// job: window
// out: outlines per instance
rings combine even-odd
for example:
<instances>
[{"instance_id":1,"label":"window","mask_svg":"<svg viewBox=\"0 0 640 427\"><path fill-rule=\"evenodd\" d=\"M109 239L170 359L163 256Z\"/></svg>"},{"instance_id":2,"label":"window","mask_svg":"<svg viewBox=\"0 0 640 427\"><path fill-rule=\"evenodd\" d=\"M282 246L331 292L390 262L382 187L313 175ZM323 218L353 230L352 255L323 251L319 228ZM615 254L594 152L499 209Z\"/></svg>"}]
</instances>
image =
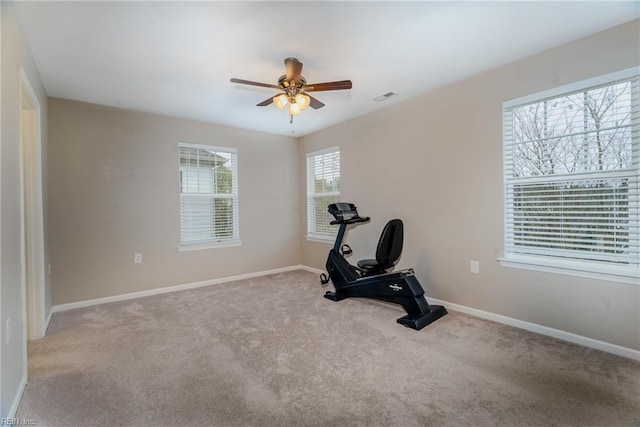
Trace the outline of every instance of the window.
<instances>
[{"instance_id":1,"label":"window","mask_svg":"<svg viewBox=\"0 0 640 427\"><path fill-rule=\"evenodd\" d=\"M640 134L640 98L638 70L633 69L523 99L507 102L503 106L505 209L505 260L520 260L526 263L572 270L634 278L631 282L637 282L639 267L639 196Z\"/></svg>"},{"instance_id":2,"label":"window","mask_svg":"<svg viewBox=\"0 0 640 427\"><path fill-rule=\"evenodd\" d=\"M180 243L182 248L239 243L238 214L237 153L234 148L221 148L211 146L179 143L180 197Z\"/></svg>"},{"instance_id":3,"label":"window","mask_svg":"<svg viewBox=\"0 0 640 427\"><path fill-rule=\"evenodd\" d=\"M334 219L327 211L328 205L340 201L340 154L339 147L334 147L329 149L307 154L307 228L308 238L312 238L327 240L333 239L337 231L337 226L328 225Z\"/></svg>"}]
</instances>

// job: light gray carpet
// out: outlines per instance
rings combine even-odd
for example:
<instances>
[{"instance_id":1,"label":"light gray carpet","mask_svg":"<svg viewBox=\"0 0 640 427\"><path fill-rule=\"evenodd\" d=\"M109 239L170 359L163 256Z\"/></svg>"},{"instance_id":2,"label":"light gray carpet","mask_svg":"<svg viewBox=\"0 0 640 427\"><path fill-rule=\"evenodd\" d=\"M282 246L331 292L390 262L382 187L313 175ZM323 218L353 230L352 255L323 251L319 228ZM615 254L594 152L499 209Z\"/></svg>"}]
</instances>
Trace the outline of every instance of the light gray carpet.
<instances>
[{"instance_id":1,"label":"light gray carpet","mask_svg":"<svg viewBox=\"0 0 640 427\"><path fill-rule=\"evenodd\" d=\"M553 425L640 426L640 363L532 333L453 312L419 332L399 326L394 320L404 314L400 307L363 299L346 300L336 303L325 299L316 275L301 271L299 271L54 314L47 337L29 344L29 381L17 416L35 421L38 426L102 426L125 425L148 426L226 426L377 425L400 426L549 426Z\"/></svg>"}]
</instances>

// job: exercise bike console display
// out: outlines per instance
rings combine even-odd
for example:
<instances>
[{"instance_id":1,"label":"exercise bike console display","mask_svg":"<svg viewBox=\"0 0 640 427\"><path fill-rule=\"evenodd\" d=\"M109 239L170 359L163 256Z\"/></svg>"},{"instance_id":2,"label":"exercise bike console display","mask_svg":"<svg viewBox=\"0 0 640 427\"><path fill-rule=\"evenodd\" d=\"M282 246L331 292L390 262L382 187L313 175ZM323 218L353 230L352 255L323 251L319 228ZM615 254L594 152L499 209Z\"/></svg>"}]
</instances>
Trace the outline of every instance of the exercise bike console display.
<instances>
[{"instance_id":1,"label":"exercise bike console display","mask_svg":"<svg viewBox=\"0 0 640 427\"><path fill-rule=\"evenodd\" d=\"M348 203L335 203L328 206L328 211L334 216L335 220L330 222L331 225L342 224L349 224L361 222L367 222L371 219L368 217L363 218L359 216L356 208L354 204Z\"/></svg>"},{"instance_id":2,"label":"exercise bike console display","mask_svg":"<svg viewBox=\"0 0 640 427\"><path fill-rule=\"evenodd\" d=\"M394 272L388 272L400 258L403 242L403 222L398 219L393 219L386 224L379 241L375 259L360 260L355 267L347 262L343 255L351 253L351 249L342 243L348 225L370 221L370 217L360 217L354 204L348 203L336 203L328 206L328 211L336 219L329 224L340 225L334 246L330 251L326 265L328 276L323 273L320 277L323 284L333 282L335 290L326 292L325 297L336 302L351 297L361 297L381 300L401 305L408 314L396 320L403 325L418 330L447 314L445 307L436 305L429 305L424 295L424 290L411 269Z\"/></svg>"}]
</instances>

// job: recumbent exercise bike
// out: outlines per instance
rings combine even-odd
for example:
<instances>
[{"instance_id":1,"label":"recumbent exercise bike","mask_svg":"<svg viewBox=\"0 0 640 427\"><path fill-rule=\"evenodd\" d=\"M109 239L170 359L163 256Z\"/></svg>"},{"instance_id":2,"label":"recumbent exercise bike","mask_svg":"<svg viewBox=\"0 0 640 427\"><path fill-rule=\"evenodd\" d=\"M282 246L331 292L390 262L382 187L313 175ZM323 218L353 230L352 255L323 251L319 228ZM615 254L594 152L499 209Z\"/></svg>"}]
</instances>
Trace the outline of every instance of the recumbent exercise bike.
<instances>
[{"instance_id":1,"label":"recumbent exercise bike","mask_svg":"<svg viewBox=\"0 0 640 427\"><path fill-rule=\"evenodd\" d=\"M353 253L349 245L342 245L347 225L368 222L371 218L359 216L355 205L350 203L336 203L328 206L328 210L336 219L330 222L331 225L340 225L334 246L329 252L326 267L329 276L323 273L319 276L323 285L332 280L335 291L327 291L324 297L336 302L351 297L360 297L376 299L401 305L408 314L396 320L402 325L419 330L448 313L444 306L429 305L424 295L424 290L411 269L394 272L388 272L400 258L403 244L403 222L397 218L389 221L384 228L377 246L376 258L358 261L357 267L350 264L344 256Z\"/></svg>"}]
</instances>

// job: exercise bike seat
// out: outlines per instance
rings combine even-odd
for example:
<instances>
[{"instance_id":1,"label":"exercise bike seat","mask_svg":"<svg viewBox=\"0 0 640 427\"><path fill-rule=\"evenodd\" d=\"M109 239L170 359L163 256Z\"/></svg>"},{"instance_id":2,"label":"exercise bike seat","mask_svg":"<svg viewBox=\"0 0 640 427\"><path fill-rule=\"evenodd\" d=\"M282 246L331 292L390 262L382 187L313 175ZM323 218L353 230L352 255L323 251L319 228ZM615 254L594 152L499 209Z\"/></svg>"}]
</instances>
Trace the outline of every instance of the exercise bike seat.
<instances>
[{"instance_id":1,"label":"exercise bike seat","mask_svg":"<svg viewBox=\"0 0 640 427\"><path fill-rule=\"evenodd\" d=\"M386 274L386 270L394 266L400 257L403 245L403 222L399 219L393 219L386 224L381 234L377 247L375 259L365 259L357 262L358 268L363 271L365 275Z\"/></svg>"}]
</instances>

